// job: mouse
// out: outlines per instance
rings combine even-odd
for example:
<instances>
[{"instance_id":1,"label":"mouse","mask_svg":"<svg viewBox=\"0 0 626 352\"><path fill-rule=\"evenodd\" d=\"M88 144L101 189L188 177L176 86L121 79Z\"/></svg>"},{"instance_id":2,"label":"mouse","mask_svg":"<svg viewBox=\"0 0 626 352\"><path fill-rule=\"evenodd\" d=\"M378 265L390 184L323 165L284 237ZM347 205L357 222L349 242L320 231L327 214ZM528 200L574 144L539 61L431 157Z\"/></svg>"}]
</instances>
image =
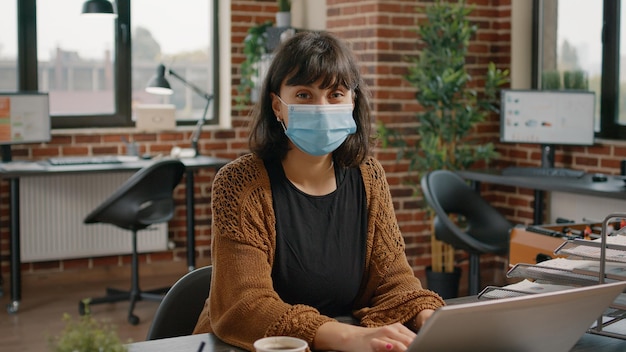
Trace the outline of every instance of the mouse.
<instances>
[{"instance_id":1,"label":"mouse","mask_svg":"<svg viewBox=\"0 0 626 352\"><path fill-rule=\"evenodd\" d=\"M595 182L606 182L608 178L607 177L606 175L600 173L596 173L592 175L592 181Z\"/></svg>"},{"instance_id":2,"label":"mouse","mask_svg":"<svg viewBox=\"0 0 626 352\"><path fill-rule=\"evenodd\" d=\"M149 154L143 154L142 156L141 154L141 159L146 160L152 159L152 156Z\"/></svg>"}]
</instances>

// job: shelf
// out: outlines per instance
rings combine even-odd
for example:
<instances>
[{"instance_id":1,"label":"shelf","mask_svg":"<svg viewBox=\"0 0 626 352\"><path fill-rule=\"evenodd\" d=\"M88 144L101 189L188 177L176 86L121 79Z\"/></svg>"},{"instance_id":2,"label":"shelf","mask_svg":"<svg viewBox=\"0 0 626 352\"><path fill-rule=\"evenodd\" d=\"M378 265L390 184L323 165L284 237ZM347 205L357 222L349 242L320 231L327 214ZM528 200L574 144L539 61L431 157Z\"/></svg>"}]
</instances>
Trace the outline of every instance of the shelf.
<instances>
[{"instance_id":1,"label":"shelf","mask_svg":"<svg viewBox=\"0 0 626 352\"><path fill-rule=\"evenodd\" d=\"M626 226L615 232L610 224L615 219L626 219L626 213L614 213L606 217L602 224L602 231L599 239L568 239L555 249L553 253L561 257L536 264L518 263L507 272L507 278L523 278L519 282L502 287L488 286L479 293L478 299L497 299L517 297L539 293L563 290L576 287L587 286L620 281L626 281ZM607 309L602 317L598 317L598 321L587 331L590 333L614 337L626 340L626 328L615 329L623 323L615 324L626 318L626 293L621 293Z\"/></svg>"}]
</instances>

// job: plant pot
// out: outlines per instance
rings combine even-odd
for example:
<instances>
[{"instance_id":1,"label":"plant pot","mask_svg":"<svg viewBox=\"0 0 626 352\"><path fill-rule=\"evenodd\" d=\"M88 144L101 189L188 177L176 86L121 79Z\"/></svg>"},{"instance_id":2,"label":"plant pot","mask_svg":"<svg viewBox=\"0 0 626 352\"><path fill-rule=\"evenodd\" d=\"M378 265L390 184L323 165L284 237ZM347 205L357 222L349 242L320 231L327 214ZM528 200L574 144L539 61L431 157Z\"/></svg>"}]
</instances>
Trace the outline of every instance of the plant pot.
<instances>
[{"instance_id":1,"label":"plant pot","mask_svg":"<svg viewBox=\"0 0 626 352\"><path fill-rule=\"evenodd\" d=\"M427 288L439 294L444 299L454 298L458 297L459 285L461 274L461 267L455 267L454 272L433 272L431 267L429 265L426 269Z\"/></svg>"},{"instance_id":2,"label":"plant pot","mask_svg":"<svg viewBox=\"0 0 626 352\"><path fill-rule=\"evenodd\" d=\"M275 14L276 20L276 27L291 27L291 14L288 10L283 12L278 12Z\"/></svg>"}]
</instances>

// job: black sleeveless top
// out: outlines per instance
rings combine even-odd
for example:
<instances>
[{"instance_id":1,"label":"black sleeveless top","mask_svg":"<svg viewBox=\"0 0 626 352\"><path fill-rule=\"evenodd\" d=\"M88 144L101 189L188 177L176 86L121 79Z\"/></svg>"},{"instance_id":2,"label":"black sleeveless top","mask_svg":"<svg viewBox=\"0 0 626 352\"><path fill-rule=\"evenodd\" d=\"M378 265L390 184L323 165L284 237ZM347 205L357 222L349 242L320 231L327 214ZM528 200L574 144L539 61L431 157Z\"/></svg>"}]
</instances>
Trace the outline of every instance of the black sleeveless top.
<instances>
[{"instance_id":1,"label":"black sleeveless top","mask_svg":"<svg viewBox=\"0 0 626 352\"><path fill-rule=\"evenodd\" d=\"M276 252L272 275L274 288L282 300L290 304L305 304L317 309L323 314L331 317L350 314L363 277L367 229L367 209L365 191L360 169L335 167L337 190L325 196L314 196L303 193L288 180L279 161L271 162L265 161L265 165L270 178L274 209L276 216Z\"/></svg>"}]
</instances>

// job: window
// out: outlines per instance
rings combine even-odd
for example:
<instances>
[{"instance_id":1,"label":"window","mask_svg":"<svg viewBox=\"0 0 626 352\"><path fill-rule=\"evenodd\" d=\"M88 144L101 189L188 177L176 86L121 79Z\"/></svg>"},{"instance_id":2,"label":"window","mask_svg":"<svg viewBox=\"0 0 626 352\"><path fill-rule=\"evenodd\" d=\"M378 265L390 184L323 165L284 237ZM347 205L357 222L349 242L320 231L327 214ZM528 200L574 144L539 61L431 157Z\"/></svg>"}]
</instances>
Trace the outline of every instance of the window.
<instances>
[{"instance_id":1,"label":"window","mask_svg":"<svg viewBox=\"0 0 626 352\"><path fill-rule=\"evenodd\" d=\"M213 18L211 4L206 0L188 0L177 2L175 7L171 0L132 0L131 6L132 64L132 104L166 103L173 104L177 107L177 120L182 121L188 120L197 121L204 111L207 101L201 96L174 77L168 79L174 93L170 96L161 96L145 93L145 87L151 77L155 75L157 68L161 63L181 76L188 82L210 94L213 92L212 52L211 45L212 29L207 18ZM210 111L207 118L211 118L214 112Z\"/></svg>"},{"instance_id":2,"label":"window","mask_svg":"<svg viewBox=\"0 0 626 352\"><path fill-rule=\"evenodd\" d=\"M596 137L615 139L626 139L626 67L622 68L620 63L625 62L620 53L620 48L626 37L626 24L621 24L621 17L626 16L620 0L606 0L602 2L595 0L535 0L535 12L537 28L536 44L538 65L535 88L552 89L587 89L596 92Z\"/></svg>"},{"instance_id":3,"label":"window","mask_svg":"<svg viewBox=\"0 0 626 352\"><path fill-rule=\"evenodd\" d=\"M18 38L17 27L17 1L0 1L0 33L3 33L0 37L0 91L14 91L18 88L17 61Z\"/></svg>"},{"instance_id":4,"label":"window","mask_svg":"<svg viewBox=\"0 0 626 352\"><path fill-rule=\"evenodd\" d=\"M38 90L49 93L50 105L50 115L55 116L105 115L112 115L116 113L115 94L115 78L113 74L116 61L115 52L115 21L111 18L91 18L79 15L84 0L66 0L62 1L46 0L37 0L37 44Z\"/></svg>"},{"instance_id":5,"label":"window","mask_svg":"<svg viewBox=\"0 0 626 352\"><path fill-rule=\"evenodd\" d=\"M596 92L596 125L598 130L600 122L600 116L602 53L601 35L602 31L602 7L600 2L585 0L568 0L566 5L562 0L546 0L541 2L540 15L542 19L542 32L540 56L540 85L541 89L558 90L566 89L583 90L590 90ZM580 23L586 23L582 27Z\"/></svg>"},{"instance_id":6,"label":"window","mask_svg":"<svg viewBox=\"0 0 626 352\"><path fill-rule=\"evenodd\" d=\"M118 15L117 19L105 18L87 18L80 15L83 0L14 0L0 2L0 17L4 17L7 2L18 4L18 28L25 28L24 40L19 42L18 72L26 72L27 76L19 79L19 90L37 90L49 93L53 128L77 128L133 126L132 109L136 104L174 103L179 124L195 124L204 111L206 100L174 78L167 77L175 93L165 98L145 93L145 87L161 62L191 83L210 94L216 91L218 76L213 74L217 55L216 36L217 17L216 13L218 0L112 0ZM0 38L0 67L4 67L3 42ZM217 104L212 104L207 117L217 116Z\"/></svg>"}]
</instances>

